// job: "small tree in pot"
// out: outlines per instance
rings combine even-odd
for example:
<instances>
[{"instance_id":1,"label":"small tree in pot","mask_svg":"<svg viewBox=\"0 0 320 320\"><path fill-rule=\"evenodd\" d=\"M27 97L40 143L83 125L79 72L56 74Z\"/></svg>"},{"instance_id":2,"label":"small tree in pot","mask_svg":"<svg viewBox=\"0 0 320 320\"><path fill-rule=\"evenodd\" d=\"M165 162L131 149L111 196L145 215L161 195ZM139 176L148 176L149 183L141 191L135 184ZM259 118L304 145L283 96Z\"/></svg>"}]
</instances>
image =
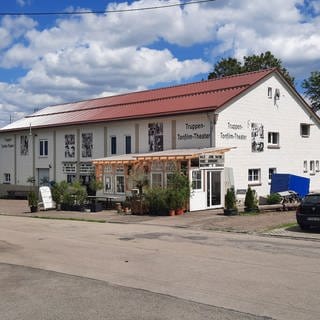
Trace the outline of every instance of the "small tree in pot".
<instances>
[{"instance_id":1,"label":"small tree in pot","mask_svg":"<svg viewBox=\"0 0 320 320\"><path fill-rule=\"evenodd\" d=\"M225 197L225 205L224 214L227 215L236 215L238 214L238 210L236 204L236 200L235 193L233 188L228 188Z\"/></svg>"},{"instance_id":2,"label":"small tree in pot","mask_svg":"<svg viewBox=\"0 0 320 320\"><path fill-rule=\"evenodd\" d=\"M253 190L249 187L247 190L245 198L245 211L248 212L257 212L259 211L258 206L258 202L255 191Z\"/></svg>"},{"instance_id":3,"label":"small tree in pot","mask_svg":"<svg viewBox=\"0 0 320 320\"><path fill-rule=\"evenodd\" d=\"M28 183L30 184L30 190L27 195L28 203L31 212L37 212L38 210L38 195L36 191L35 190L35 178L31 176L32 177L28 177L27 182Z\"/></svg>"}]
</instances>

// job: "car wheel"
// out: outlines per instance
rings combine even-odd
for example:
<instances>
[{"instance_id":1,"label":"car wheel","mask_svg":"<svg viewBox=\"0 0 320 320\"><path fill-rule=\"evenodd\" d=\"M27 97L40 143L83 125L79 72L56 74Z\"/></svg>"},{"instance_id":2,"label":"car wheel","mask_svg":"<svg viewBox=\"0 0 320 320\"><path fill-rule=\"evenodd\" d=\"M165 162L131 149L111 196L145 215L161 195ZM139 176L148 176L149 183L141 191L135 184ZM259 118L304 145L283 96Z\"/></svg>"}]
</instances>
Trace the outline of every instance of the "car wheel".
<instances>
[{"instance_id":1,"label":"car wheel","mask_svg":"<svg viewBox=\"0 0 320 320\"><path fill-rule=\"evenodd\" d=\"M303 230L309 230L310 228L310 226L309 225L299 224L299 225L302 231Z\"/></svg>"}]
</instances>

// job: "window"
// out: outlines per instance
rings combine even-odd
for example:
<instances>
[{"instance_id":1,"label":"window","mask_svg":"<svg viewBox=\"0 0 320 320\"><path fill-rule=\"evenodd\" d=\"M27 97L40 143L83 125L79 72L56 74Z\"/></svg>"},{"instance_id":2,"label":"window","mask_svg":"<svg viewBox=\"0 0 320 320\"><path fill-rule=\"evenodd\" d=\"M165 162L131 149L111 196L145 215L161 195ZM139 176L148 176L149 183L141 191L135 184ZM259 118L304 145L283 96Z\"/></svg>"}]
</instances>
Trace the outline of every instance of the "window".
<instances>
[{"instance_id":1,"label":"window","mask_svg":"<svg viewBox=\"0 0 320 320\"><path fill-rule=\"evenodd\" d=\"M201 171L199 170L197 171L192 171L192 187L194 190L198 190L202 188L201 177Z\"/></svg>"},{"instance_id":2,"label":"window","mask_svg":"<svg viewBox=\"0 0 320 320\"><path fill-rule=\"evenodd\" d=\"M11 182L11 174L9 173L5 173L4 176L4 183L6 184L10 184Z\"/></svg>"},{"instance_id":3,"label":"window","mask_svg":"<svg viewBox=\"0 0 320 320\"><path fill-rule=\"evenodd\" d=\"M303 170L305 173L308 172L308 165L307 160L304 160L303 163Z\"/></svg>"},{"instance_id":4,"label":"window","mask_svg":"<svg viewBox=\"0 0 320 320\"><path fill-rule=\"evenodd\" d=\"M106 175L104 181L105 182L104 185L105 189L104 187L106 193L113 193L113 189L112 176L110 175Z\"/></svg>"},{"instance_id":5,"label":"window","mask_svg":"<svg viewBox=\"0 0 320 320\"><path fill-rule=\"evenodd\" d=\"M268 147L270 148L275 147L279 147L279 132L268 132Z\"/></svg>"},{"instance_id":6,"label":"window","mask_svg":"<svg viewBox=\"0 0 320 320\"><path fill-rule=\"evenodd\" d=\"M72 182L76 181L76 175L71 174L67 174L67 182L70 183L74 183Z\"/></svg>"},{"instance_id":7,"label":"window","mask_svg":"<svg viewBox=\"0 0 320 320\"><path fill-rule=\"evenodd\" d=\"M267 95L268 93L268 98L272 98L272 89L273 88L269 87L268 88Z\"/></svg>"},{"instance_id":8,"label":"window","mask_svg":"<svg viewBox=\"0 0 320 320\"><path fill-rule=\"evenodd\" d=\"M253 184L260 183L260 171L262 170L258 169L249 169L248 172L248 178L249 184Z\"/></svg>"},{"instance_id":9,"label":"window","mask_svg":"<svg viewBox=\"0 0 320 320\"><path fill-rule=\"evenodd\" d=\"M42 157L47 157L48 155L48 140L41 140L39 141L40 145L39 155Z\"/></svg>"},{"instance_id":10,"label":"window","mask_svg":"<svg viewBox=\"0 0 320 320\"><path fill-rule=\"evenodd\" d=\"M125 191L124 180L124 176L120 175L117 175L116 178L116 193L124 193Z\"/></svg>"},{"instance_id":11,"label":"window","mask_svg":"<svg viewBox=\"0 0 320 320\"><path fill-rule=\"evenodd\" d=\"M151 177L151 181L152 187L162 187L162 173L152 173Z\"/></svg>"},{"instance_id":12,"label":"window","mask_svg":"<svg viewBox=\"0 0 320 320\"><path fill-rule=\"evenodd\" d=\"M310 125L308 124L300 124L300 133L302 137L309 137L310 135Z\"/></svg>"},{"instance_id":13,"label":"window","mask_svg":"<svg viewBox=\"0 0 320 320\"><path fill-rule=\"evenodd\" d=\"M272 176L274 173L275 175L277 171L276 168L269 168L269 179L271 182Z\"/></svg>"},{"instance_id":14,"label":"window","mask_svg":"<svg viewBox=\"0 0 320 320\"><path fill-rule=\"evenodd\" d=\"M319 160L316 160L315 165L316 172L319 172Z\"/></svg>"},{"instance_id":15,"label":"window","mask_svg":"<svg viewBox=\"0 0 320 320\"><path fill-rule=\"evenodd\" d=\"M314 176L315 172L315 162L316 161L312 160L310 162L310 174L313 174Z\"/></svg>"},{"instance_id":16,"label":"window","mask_svg":"<svg viewBox=\"0 0 320 320\"><path fill-rule=\"evenodd\" d=\"M111 154L116 154L117 152L117 147L116 136L112 136L111 139Z\"/></svg>"},{"instance_id":17,"label":"window","mask_svg":"<svg viewBox=\"0 0 320 320\"><path fill-rule=\"evenodd\" d=\"M131 154L131 136L125 136L125 153L127 154Z\"/></svg>"}]
</instances>

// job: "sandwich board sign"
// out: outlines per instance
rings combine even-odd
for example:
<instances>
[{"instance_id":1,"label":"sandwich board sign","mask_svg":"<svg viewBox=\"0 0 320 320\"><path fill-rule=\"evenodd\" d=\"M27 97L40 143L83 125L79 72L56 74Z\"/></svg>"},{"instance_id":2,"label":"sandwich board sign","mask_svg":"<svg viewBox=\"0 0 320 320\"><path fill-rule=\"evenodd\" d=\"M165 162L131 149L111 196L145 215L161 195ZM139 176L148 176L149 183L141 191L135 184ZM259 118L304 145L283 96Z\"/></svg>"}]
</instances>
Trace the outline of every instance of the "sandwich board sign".
<instances>
[{"instance_id":1,"label":"sandwich board sign","mask_svg":"<svg viewBox=\"0 0 320 320\"><path fill-rule=\"evenodd\" d=\"M54 203L52 199L52 196L50 188L47 186L41 186L39 189L43 205L44 209L44 210L49 209L53 209L54 207Z\"/></svg>"}]
</instances>

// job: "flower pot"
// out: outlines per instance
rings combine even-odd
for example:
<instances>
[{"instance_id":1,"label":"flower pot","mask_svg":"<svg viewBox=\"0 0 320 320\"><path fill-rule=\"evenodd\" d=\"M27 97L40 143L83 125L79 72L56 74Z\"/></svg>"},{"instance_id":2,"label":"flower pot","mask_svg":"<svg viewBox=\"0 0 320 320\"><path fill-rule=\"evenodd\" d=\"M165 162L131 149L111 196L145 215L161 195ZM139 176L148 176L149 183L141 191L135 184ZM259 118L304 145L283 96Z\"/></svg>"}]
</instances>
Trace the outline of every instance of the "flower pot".
<instances>
[{"instance_id":1,"label":"flower pot","mask_svg":"<svg viewBox=\"0 0 320 320\"><path fill-rule=\"evenodd\" d=\"M30 206L30 209L31 213L37 212L38 211L38 207L36 206Z\"/></svg>"},{"instance_id":2,"label":"flower pot","mask_svg":"<svg viewBox=\"0 0 320 320\"><path fill-rule=\"evenodd\" d=\"M224 215L229 216L233 215L237 215L238 214L238 210L236 209L224 209Z\"/></svg>"},{"instance_id":3,"label":"flower pot","mask_svg":"<svg viewBox=\"0 0 320 320\"><path fill-rule=\"evenodd\" d=\"M184 211L182 208L177 209L175 211L175 215L183 215Z\"/></svg>"},{"instance_id":4,"label":"flower pot","mask_svg":"<svg viewBox=\"0 0 320 320\"><path fill-rule=\"evenodd\" d=\"M169 216L175 216L175 210L174 209L170 209L169 212Z\"/></svg>"}]
</instances>

